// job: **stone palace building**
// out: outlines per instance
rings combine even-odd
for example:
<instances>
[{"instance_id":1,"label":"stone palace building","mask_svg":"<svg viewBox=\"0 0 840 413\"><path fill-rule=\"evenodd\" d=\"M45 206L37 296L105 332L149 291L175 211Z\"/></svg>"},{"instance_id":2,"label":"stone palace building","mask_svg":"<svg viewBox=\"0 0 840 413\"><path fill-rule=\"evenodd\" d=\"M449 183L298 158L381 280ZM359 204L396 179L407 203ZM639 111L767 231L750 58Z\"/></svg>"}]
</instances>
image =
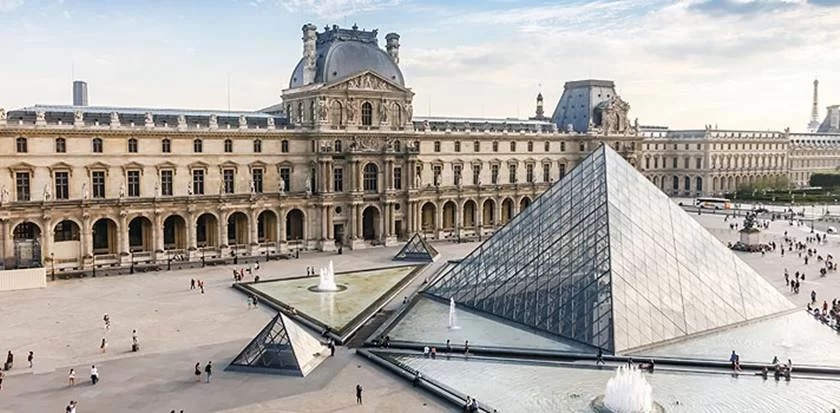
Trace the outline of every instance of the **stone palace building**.
<instances>
[{"instance_id":1,"label":"stone palace building","mask_svg":"<svg viewBox=\"0 0 840 413\"><path fill-rule=\"evenodd\" d=\"M641 126L629 117L630 104L617 95L612 81L590 80L568 82L552 115L545 115L542 96L537 97L535 116L529 119L498 119L413 116L412 94L399 67L399 34L386 34L384 49L379 47L377 32L333 26L320 32L311 23L303 27L303 54L278 105L251 112L87 106L86 84L76 84L74 105L41 105L0 112L0 255L5 269L44 265L48 273L75 272L178 260L193 262L280 254L303 250L335 251L339 246L355 249L394 244L418 231L429 239L481 239L499 228L602 143L613 147L669 195L717 194L749 183L790 181L803 186L811 172L838 167L840 135L721 130L709 126L696 131Z\"/></svg>"}]
</instances>

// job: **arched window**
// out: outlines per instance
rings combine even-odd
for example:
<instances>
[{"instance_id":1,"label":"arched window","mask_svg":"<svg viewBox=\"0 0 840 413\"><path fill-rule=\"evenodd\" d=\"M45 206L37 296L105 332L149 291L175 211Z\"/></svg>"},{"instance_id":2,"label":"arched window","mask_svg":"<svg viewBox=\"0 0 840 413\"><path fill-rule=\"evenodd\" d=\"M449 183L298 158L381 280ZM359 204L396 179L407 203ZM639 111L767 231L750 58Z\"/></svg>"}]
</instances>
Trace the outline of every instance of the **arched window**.
<instances>
[{"instance_id":1,"label":"arched window","mask_svg":"<svg viewBox=\"0 0 840 413\"><path fill-rule=\"evenodd\" d=\"M66 151L66 142L65 138L57 138L55 141L55 152L60 153L65 153Z\"/></svg>"},{"instance_id":2,"label":"arched window","mask_svg":"<svg viewBox=\"0 0 840 413\"><path fill-rule=\"evenodd\" d=\"M342 144L341 140L335 140L334 145L334 152L338 153L342 152Z\"/></svg>"},{"instance_id":3,"label":"arched window","mask_svg":"<svg viewBox=\"0 0 840 413\"><path fill-rule=\"evenodd\" d=\"M330 123L334 126L339 126L343 124L343 120L342 105L338 100L332 102L330 113L330 118L331 116Z\"/></svg>"},{"instance_id":4,"label":"arched window","mask_svg":"<svg viewBox=\"0 0 840 413\"><path fill-rule=\"evenodd\" d=\"M282 140L281 143L281 152L284 153L288 153L289 151L289 141L287 140Z\"/></svg>"},{"instance_id":5,"label":"arched window","mask_svg":"<svg viewBox=\"0 0 840 413\"><path fill-rule=\"evenodd\" d=\"M164 153L170 153L171 151L171 140L167 138L161 140L161 152Z\"/></svg>"},{"instance_id":6,"label":"arched window","mask_svg":"<svg viewBox=\"0 0 840 413\"><path fill-rule=\"evenodd\" d=\"M138 151L138 142L136 138L130 138L128 141L128 152L131 153L137 153Z\"/></svg>"},{"instance_id":7,"label":"arched window","mask_svg":"<svg viewBox=\"0 0 840 413\"><path fill-rule=\"evenodd\" d=\"M23 137L20 137L16 138L16 152L20 153L24 153L28 152L27 138Z\"/></svg>"},{"instance_id":8,"label":"arched window","mask_svg":"<svg viewBox=\"0 0 840 413\"><path fill-rule=\"evenodd\" d=\"M233 144L231 139L225 139L224 142L224 152L227 153L232 153L233 151Z\"/></svg>"},{"instance_id":9,"label":"arched window","mask_svg":"<svg viewBox=\"0 0 840 413\"><path fill-rule=\"evenodd\" d=\"M367 126L372 125L372 105L368 102L364 102L361 107L361 113L362 125Z\"/></svg>"},{"instance_id":10,"label":"arched window","mask_svg":"<svg viewBox=\"0 0 840 413\"><path fill-rule=\"evenodd\" d=\"M253 149L254 153L261 153L262 151L262 143L260 139L255 139L253 142Z\"/></svg>"},{"instance_id":11,"label":"arched window","mask_svg":"<svg viewBox=\"0 0 840 413\"><path fill-rule=\"evenodd\" d=\"M203 152L203 141L200 139L195 139L193 143L194 145L194 151L195 153L199 153Z\"/></svg>"},{"instance_id":12,"label":"arched window","mask_svg":"<svg viewBox=\"0 0 840 413\"><path fill-rule=\"evenodd\" d=\"M399 127L403 125L403 120L402 109L400 105L395 103L393 106L392 114L391 118L392 126L394 126Z\"/></svg>"},{"instance_id":13,"label":"arched window","mask_svg":"<svg viewBox=\"0 0 840 413\"><path fill-rule=\"evenodd\" d=\"M95 153L102 153L103 151L103 143L101 138L94 138L92 141L92 151Z\"/></svg>"},{"instance_id":14,"label":"arched window","mask_svg":"<svg viewBox=\"0 0 840 413\"><path fill-rule=\"evenodd\" d=\"M393 144L394 150L396 152L401 152L401 144L399 140L395 140Z\"/></svg>"},{"instance_id":15,"label":"arched window","mask_svg":"<svg viewBox=\"0 0 840 413\"><path fill-rule=\"evenodd\" d=\"M365 164L363 175L363 187L364 191L377 192L378 169L376 165L372 163Z\"/></svg>"}]
</instances>

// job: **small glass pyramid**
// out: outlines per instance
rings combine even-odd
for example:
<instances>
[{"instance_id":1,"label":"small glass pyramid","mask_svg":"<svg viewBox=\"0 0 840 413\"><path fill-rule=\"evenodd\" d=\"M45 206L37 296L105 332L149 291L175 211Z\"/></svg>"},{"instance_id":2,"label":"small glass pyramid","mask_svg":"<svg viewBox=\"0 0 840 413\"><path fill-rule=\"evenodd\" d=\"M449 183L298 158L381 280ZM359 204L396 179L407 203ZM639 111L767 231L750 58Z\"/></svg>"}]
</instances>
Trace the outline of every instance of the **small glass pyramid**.
<instances>
[{"instance_id":1,"label":"small glass pyramid","mask_svg":"<svg viewBox=\"0 0 840 413\"><path fill-rule=\"evenodd\" d=\"M602 146L538 198L526 209L427 289L426 293L508 321L614 353L621 353L653 345L660 342L792 309L793 305L772 286L685 212L607 145Z\"/></svg>"},{"instance_id":2,"label":"small glass pyramid","mask_svg":"<svg viewBox=\"0 0 840 413\"><path fill-rule=\"evenodd\" d=\"M305 376L326 358L328 351L327 347L315 337L281 313L278 313L228 366L227 370L238 371L244 371Z\"/></svg>"},{"instance_id":3,"label":"small glass pyramid","mask_svg":"<svg viewBox=\"0 0 840 413\"><path fill-rule=\"evenodd\" d=\"M425 238L422 237L416 232L394 257L393 260L404 261L410 261L429 262L434 261L438 254L437 250L427 242Z\"/></svg>"}]
</instances>

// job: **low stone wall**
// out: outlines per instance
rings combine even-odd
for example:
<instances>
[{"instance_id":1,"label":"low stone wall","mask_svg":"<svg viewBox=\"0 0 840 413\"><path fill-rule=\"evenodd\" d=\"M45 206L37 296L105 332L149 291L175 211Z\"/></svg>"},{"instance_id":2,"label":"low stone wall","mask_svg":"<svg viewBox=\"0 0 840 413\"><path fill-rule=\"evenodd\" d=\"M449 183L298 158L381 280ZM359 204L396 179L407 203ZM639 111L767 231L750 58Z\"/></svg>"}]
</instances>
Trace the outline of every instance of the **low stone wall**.
<instances>
[{"instance_id":1,"label":"low stone wall","mask_svg":"<svg viewBox=\"0 0 840 413\"><path fill-rule=\"evenodd\" d=\"M29 269L17 269L0 271L0 291L7 291L27 289L38 288L46 288L46 268L31 268Z\"/></svg>"}]
</instances>

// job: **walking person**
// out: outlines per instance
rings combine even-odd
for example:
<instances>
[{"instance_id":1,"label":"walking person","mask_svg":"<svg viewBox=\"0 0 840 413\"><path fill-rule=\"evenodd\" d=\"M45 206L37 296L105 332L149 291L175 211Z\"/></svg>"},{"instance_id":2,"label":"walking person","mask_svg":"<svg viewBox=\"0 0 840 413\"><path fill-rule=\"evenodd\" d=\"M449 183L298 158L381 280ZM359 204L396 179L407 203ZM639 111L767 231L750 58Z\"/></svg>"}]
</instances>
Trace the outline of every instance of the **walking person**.
<instances>
[{"instance_id":1,"label":"walking person","mask_svg":"<svg viewBox=\"0 0 840 413\"><path fill-rule=\"evenodd\" d=\"M103 337L101 341L100 348L102 353L105 353L108 345L106 337Z\"/></svg>"},{"instance_id":2,"label":"walking person","mask_svg":"<svg viewBox=\"0 0 840 413\"><path fill-rule=\"evenodd\" d=\"M196 287L195 279L191 278L190 283L190 290L194 290Z\"/></svg>"},{"instance_id":3,"label":"walking person","mask_svg":"<svg viewBox=\"0 0 840 413\"><path fill-rule=\"evenodd\" d=\"M105 326L105 330L109 330L110 328L110 317L108 313L105 313L103 319Z\"/></svg>"},{"instance_id":4,"label":"walking person","mask_svg":"<svg viewBox=\"0 0 840 413\"><path fill-rule=\"evenodd\" d=\"M2 390L2 386L5 375L5 374L1 369L0 372L0 390Z\"/></svg>"},{"instance_id":5,"label":"walking person","mask_svg":"<svg viewBox=\"0 0 840 413\"><path fill-rule=\"evenodd\" d=\"M29 351L28 357L27 358L29 366L29 368L32 368L33 366L34 355L33 351Z\"/></svg>"},{"instance_id":6,"label":"walking person","mask_svg":"<svg viewBox=\"0 0 840 413\"><path fill-rule=\"evenodd\" d=\"M205 367L204 370L206 374L206 383L210 383L211 382L212 372L212 361L209 361Z\"/></svg>"},{"instance_id":7,"label":"walking person","mask_svg":"<svg viewBox=\"0 0 840 413\"><path fill-rule=\"evenodd\" d=\"M136 329L132 331L132 352L137 352L139 349L139 342L137 333Z\"/></svg>"},{"instance_id":8,"label":"walking person","mask_svg":"<svg viewBox=\"0 0 840 413\"><path fill-rule=\"evenodd\" d=\"M68 385L71 386L75 386L75 370L71 368L69 371L68 376Z\"/></svg>"},{"instance_id":9,"label":"walking person","mask_svg":"<svg viewBox=\"0 0 840 413\"><path fill-rule=\"evenodd\" d=\"M99 380L99 376L98 369L94 366L96 365L92 365L91 368L90 374L91 382L94 386L95 385L97 384Z\"/></svg>"},{"instance_id":10,"label":"walking person","mask_svg":"<svg viewBox=\"0 0 840 413\"><path fill-rule=\"evenodd\" d=\"M13 366L14 356L10 349L7 354L7 358L3 370L7 371L12 369Z\"/></svg>"},{"instance_id":11,"label":"walking person","mask_svg":"<svg viewBox=\"0 0 840 413\"><path fill-rule=\"evenodd\" d=\"M200 290L201 294L204 294L205 292L204 287L204 283L201 279L199 282Z\"/></svg>"},{"instance_id":12,"label":"walking person","mask_svg":"<svg viewBox=\"0 0 840 413\"><path fill-rule=\"evenodd\" d=\"M361 385L362 384L357 384L355 388L356 394L356 403L360 405L363 404L362 397L363 389Z\"/></svg>"},{"instance_id":13,"label":"walking person","mask_svg":"<svg viewBox=\"0 0 840 413\"><path fill-rule=\"evenodd\" d=\"M252 294L251 299L252 297L252 300L253 308L256 309L258 305L258 300L256 296Z\"/></svg>"},{"instance_id":14,"label":"walking person","mask_svg":"<svg viewBox=\"0 0 840 413\"><path fill-rule=\"evenodd\" d=\"M196 381L196 382L200 382L201 378L201 373L200 364L201 363L197 362L194 367L194 374Z\"/></svg>"}]
</instances>

